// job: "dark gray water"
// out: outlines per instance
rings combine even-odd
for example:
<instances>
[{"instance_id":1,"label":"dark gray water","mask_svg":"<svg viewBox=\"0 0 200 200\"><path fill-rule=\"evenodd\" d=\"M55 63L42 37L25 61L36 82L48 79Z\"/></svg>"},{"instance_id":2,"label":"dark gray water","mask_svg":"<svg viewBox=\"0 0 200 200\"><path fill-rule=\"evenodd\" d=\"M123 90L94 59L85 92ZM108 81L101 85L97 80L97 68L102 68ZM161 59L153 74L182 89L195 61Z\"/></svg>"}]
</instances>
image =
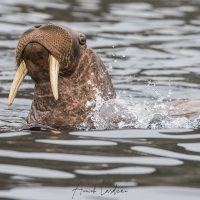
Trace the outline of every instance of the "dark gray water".
<instances>
[{"instance_id":1,"label":"dark gray water","mask_svg":"<svg viewBox=\"0 0 200 200\"><path fill-rule=\"evenodd\" d=\"M188 121L183 118L168 122L165 129L147 129L145 124L151 114L141 109L149 103L156 104L165 101L182 98L199 99L200 79L200 61L199 57L200 41L200 1L196 0L185 1L181 0L167 1L161 0L139 1L95 0L74 0L69 1L61 0L54 1L40 0L29 1L19 0L0 0L0 129L0 200L31 200L102 199L153 199L160 200L171 199L194 200L200 198L200 130L192 129L198 121ZM125 128L122 123L114 130L71 132L41 131L11 131L20 127L22 122L26 117L30 108L34 85L30 78L26 78L20 89L12 107L7 107L7 98L15 71L14 50L20 35L28 28L34 25L49 22L61 23L87 35L87 44L96 50L107 67L120 99L126 102L133 100L141 103L137 114L140 118L138 129Z\"/></svg>"}]
</instances>

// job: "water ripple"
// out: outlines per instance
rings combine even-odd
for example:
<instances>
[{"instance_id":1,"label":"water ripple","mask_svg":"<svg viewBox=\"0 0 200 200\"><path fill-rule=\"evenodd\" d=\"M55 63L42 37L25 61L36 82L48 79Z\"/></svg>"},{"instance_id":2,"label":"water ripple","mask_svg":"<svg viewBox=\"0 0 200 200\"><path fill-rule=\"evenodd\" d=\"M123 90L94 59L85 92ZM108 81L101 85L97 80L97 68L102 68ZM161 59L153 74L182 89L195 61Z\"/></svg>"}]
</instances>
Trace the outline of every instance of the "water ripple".
<instances>
[{"instance_id":1,"label":"water ripple","mask_svg":"<svg viewBox=\"0 0 200 200\"><path fill-rule=\"evenodd\" d=\"M26 135L30 135L32 133L28 132L8 132L4 133L0 133L0 138L10 138L11 137L12 138L17 136L18 137Z\"/></svg>"},{"instance_id":2,"label":"water ripple","mask_svg":"<svg viewBox=\"0 0 200 200\"><path fill-rule=\"evenodd\" d=\"M200 143L196 143L195 142L191 143L179 143L178 146L185 148L187 151L200 152Z\"/></svg>"},{"instance_id":3,"label":"water ripple","mask_svg":"<svg viewBox=\"0 0 200 200\"><path fill-rule=\"evenodd\" d=\"M18 165L0 164L0 173L15 175L18 175L27 177L42 178L59 179L70 179L75 178L75 175L71 173L58 171L59 170L45 169L35 167L23 166Z\"/></svg>"},{"instance_id":4,"label":"water ripple","mask_svg":"<svg viewBox=\"0 0 200 200\"><path fill-rule=\"evenodd\" d=\"M36 142L51 144L65 145L80 146L110 146L117 145L117 143L115 142L104 141L94 140L51 140L53 139L49 140L45 140L39 139L41 140L36 140Z\"/></svg>"},{"instance_id":5,"label":"water ripple","mask_svg":"<svg viewBox=\"0 0 200 200\"><path fill-rule=\"evenodd\" d=\"M160 149L151 147L135 146L130 148L132 149L132 150L141 152L146 153L153 155L161 156L166 157L174 158L178 159L187 160L200 161L200 156L196 155L191 155L175 152L167 150Z\"/></svg>"},{"instance_id":6,"label":"water ripple","mask_svg":"<svg viewBox=\"0 0 200 200\"><path fill-rule=\"evenodd\" d=\"M87 170L75 170L75 173L86 175L104 175L108 174L109 175L114 174L123 175L130 174L128 175L133 174L147 174L155 172L155 168L147 167L120 167L122 168L117 168L105 170L91 170L93 169Z\"/></svg>"},{"instance_id":7,"label":"water ripple","mask_svg":"<svg viewBox=\"0 0 200 200\"><path fill-rule=\"evenodd\" d=\"M24 159L39 159L46 160L63 161L67 161L81 163L116 163L137 164L149 165L160 166L172 166L181 165L183 162L179 160L175 159L158 157L129 157L122 157L102 156L94 155L96 156L88 155L67 154L57 153L41 153L31 152L33 153L27 152L22 152L7 150L2 150L1 148L0 152L0 156L3 157L17 158Z\"/></svg>"},{"instance_id":8,"label":"water ripple","mask_svg":"<svg viewBox=\"0 0 200 200\"><path fill-rule=\"evenodd\" d=\"M126 129L128 130L111 130L97 131L77 132L71 132L70 135L92 137L97 138L95 137L104 138L150 138L169 139L186 139L184 140L191 139L200 139L200 134L198 133L193 134L191 129L175 129L171 130L167 129L157 130L148 130L148 132L145 131L141 129L137 130L132 130ZM179 134L176 133L181 133Z\"/></svg>"}]
</instances>

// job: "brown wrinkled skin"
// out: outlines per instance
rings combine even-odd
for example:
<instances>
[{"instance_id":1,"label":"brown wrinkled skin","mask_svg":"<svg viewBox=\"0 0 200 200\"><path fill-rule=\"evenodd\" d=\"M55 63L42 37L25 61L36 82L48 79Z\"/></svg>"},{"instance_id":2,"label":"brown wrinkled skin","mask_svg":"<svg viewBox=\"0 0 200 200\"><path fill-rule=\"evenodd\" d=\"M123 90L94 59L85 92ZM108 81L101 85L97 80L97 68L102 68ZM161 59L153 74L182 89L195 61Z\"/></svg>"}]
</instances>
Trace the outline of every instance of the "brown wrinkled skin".
<instances>
[{"instance_id":1,"label":"brown wrinkled skin","mask_svg":"<svg viewBox=\"0 0 200 200\"><path fill-rule=\"evenodd\" d=\"M105 100L115 98L116 94L107 71L101 60L95 52L85 44L79 44L79 38L83 37L80 32L75 32L63 26L53 24L49 24L41 26L34 27L25 32L19 41L16 51L16 61L19 65L23 58L28 69L28 73L35 82L35 86L33 100L27 120L28 124L45 125L58 129L73 130L83 122L92 111L95 106L95 103L87 107L85 103L96 99L95 95L97 94L96 88L100 92L100 96ZM50 84L49 69L49 55L52 54L59 62L61 64L58 81L59 95L58 101L54 99ZM87 120L92 123L90 119Z\"/></svg>"}]
</instances>

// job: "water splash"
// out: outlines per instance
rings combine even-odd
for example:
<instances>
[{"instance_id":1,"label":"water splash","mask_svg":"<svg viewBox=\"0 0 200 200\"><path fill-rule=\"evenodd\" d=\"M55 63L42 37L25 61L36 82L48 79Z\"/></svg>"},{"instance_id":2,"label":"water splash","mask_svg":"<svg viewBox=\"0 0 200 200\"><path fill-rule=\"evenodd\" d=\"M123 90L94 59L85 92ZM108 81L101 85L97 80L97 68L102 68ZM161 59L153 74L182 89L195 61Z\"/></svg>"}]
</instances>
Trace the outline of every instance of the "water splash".
<instances>
[{"instance_id":1,"label":"water splash","mask_svg":"<svg viewBox=\"0 0 200 200\"><path fill-rule=\"evenodd\" d=\"M169 104L172 92L171 88L166 95L162 95L156 88L156 82L151 80L147 81L147 88L149 91L151 88L154 92L156 101L155 103L150 103L146 101L142 102L138 102L133 100L131 96L129 100L120 99L124 95L125 91L119 91L117 98L106 101L102 98L99 89L95 88L92 82L88 80L88 84L92 85L94 90L96 91L95 100L89 101L86 102L86 107L95 106L92 110L92 112L88 115L86 119L78 128L88 130L92 129L95 130L118 129L127 128L154 129L182 128L193 129L200 127L200 116L193 118L179 117L175 117L170 114L173 114L179 116L184 116L184 109L180 108L176 108Z\"/></svg>"},{"instance_id":2,"label":"water splash","mask_svg":"<svg viewBox=\"0 0 200 200\"><path fill-rule=\"evenodd\" d=\"M92 111L86 118L84 122L80 124L77 128L80 129L88 130L92 129L96 129L95 127L99 125L96 125L101 123L101 121L99 121L99 119L96 115L99 111L102 106L105 102L102 97L101 98L100 92L97 88L93 87L93 90L97 91L96 92L95 96L95 100L89 101L87 101L85 106L87 107L92 106L95 104L95 106L92 110ZM88 82L88 84L93 84L90 82ZM92 124L91 122L92 120Z\"/></svg>"},{"instance_id":3,"label":"water splash","mask_svg":"<svg viewBox=\"0 0 200 200\"><path fill-rule=\"evenodd\" d=\"M194 129L200 127L200 116L194 118L178 117L174 117L170 115L171 111L176 109L177 112L184 112L184 110L178 110L167 103L158 101L152 105L148 102L139 102L131 100L128 101L118 98L105 101L101 98L97 90L95 104L96 102L96 106L93 111L84 122L81 127L85 127L86 130L91 128L95 130L116 129L128 128L153 129L157 129L180 128L185 128L189 129L190 128ZM89 117L93 123L92 128L88 121Z\"/></svg>"}]
</instances>

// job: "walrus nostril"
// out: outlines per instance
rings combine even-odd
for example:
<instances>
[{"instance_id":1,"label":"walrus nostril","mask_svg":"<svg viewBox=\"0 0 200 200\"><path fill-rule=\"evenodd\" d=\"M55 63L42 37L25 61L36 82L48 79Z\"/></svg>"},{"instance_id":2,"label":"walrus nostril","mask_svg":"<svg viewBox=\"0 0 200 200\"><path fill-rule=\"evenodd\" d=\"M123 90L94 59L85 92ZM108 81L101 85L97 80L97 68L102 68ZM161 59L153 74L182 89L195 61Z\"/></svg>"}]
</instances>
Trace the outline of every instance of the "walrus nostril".
<instances>
[{"instance_id":1,"label":"walrus nostril","mask_svg":"<svg viewBox=\"0 0 200 200\"><path fill-rule=\"evenodd\" d=\"M79 37L79 44L81 45L85 45L86 43L86 36L84 34L80 34Z\"/></svg>"},{"instance_id":2,"label":"walrus nostril","mask_svg":"<svg viewBox=\"0 0 200 200\"><path fill-rule=\"evenodd\" d=\"M43 25L36 25L33 27L38 28L39 28Z\"/></svg>"}]
</instances>

